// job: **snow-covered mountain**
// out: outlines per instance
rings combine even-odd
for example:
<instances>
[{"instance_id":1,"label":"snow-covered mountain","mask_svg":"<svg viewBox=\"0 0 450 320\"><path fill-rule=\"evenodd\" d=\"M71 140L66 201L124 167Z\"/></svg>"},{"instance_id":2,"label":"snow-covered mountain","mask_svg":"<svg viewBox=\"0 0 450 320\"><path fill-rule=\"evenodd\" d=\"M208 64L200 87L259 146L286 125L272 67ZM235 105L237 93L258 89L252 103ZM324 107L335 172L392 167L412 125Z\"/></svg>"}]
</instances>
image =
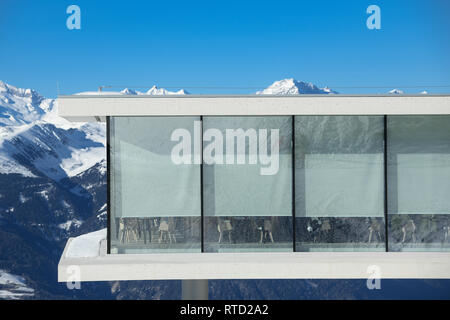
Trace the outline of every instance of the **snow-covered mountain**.
<instances>
[{"instance_id":1,"label":"snow-covered mountain","mask_svg":"<svg viewBox=\"0 0 450 320\"><path fill-rule=\"evenodd\" d=\"M94 123L72 123L62 118L57 115L57 102L52 99L46 99L33 90L27 89L22 89L0 82L0 173L17 173L30 177L42 174L54 180L59 180L77 175L105 159L105 125Z\"/></svg>"},{"instance_id":2,"label":"snow-covered mountain","mask_svg":"<svg viewBox=\"0 0 450 320\"><path fill-rule=\"evenodd\" d=\"M158 88L155 86L154 86L148 90L145 94L150 95L184 95L189 93L183 89L180 90L175 92L169 91L163 88ZM136 93L139 94L139 92Z\"/></svg>"},{"instance_id":3,"label":"snow-covered mountain","mask_svg":"<svg viewBox=\"0 0 450 320\"><path fill-rule=\"evenodd\" d=\"M181 89L177 91L170 91L163 88L159 88L155 85L148 90L149 91L143 92L139 91L128 88L126 88L120 91L88 91L84 92L76 93L76 95L181 95L190 94L186 91L187 90Z\"/></svg>"},{"instance_id":4,"label":"snow-covered mountain","mask_svg":"<svg viewBox=\"0 0 450 320\"><path fill-rule=\"evenodd\" d=\"M12 86L0 81L0 127L11 126L18 126L28 124L41 119L47 112L51 112L54 108L55 102L53 99L46 99L40 95L35 91L31 89L23 89Z\"/></svg>"},{"instance_id":5,"label":"snow-covered mountain","mask_svg":"<svg viewBox=\"0 0 450 320\"><path fill-rule=\"evenodd\" d=\"M387 93L392 94L404 94L404 91L395 88L391 90Z\"/></svg>"},{"instance_id":6,"label":"snow-covered mountain","mask_svg":"<svg viewBox=\"0 0 450 320\"><path fill-rule=\"evenodd\" d=\"M298 81L294 79L290 78L291 79L284 79L279 81L275 81L272 85L261 91L256 92L256 94L286 95L309 94L337 94L337 92L332 90L328 87L320 88L313 84L309 82Z\"/></svg>"},{"instance_id":7,"label":"snow-covered mountain","mask_svg":"<svg viewBox=\"0 0 450 320\"><path fill-rule=\"evenodd\" d=\"M0 81L0 173L6 174L15 173L30 177L42 174L56 181L79 174L106 159L105 149L105 125L96 123L72 123L62 118L57 115L57 102L53 99L48 99L31 89L18 88ZM313 84L291 79L286 79L275 82L267 88L256 94L273 94L277 95L298 94L328 94L336 92L328 88L319 88ZM104 91L100 94L135 95L181 95L188 94L185 90L171 91L154 86L144 93L127 88L119 92L115 91ZM100 93L95 91L78 93L85 95Z\"/></svg>"},{"instance_id":8,"label":"snow-covered mountain","mask_svg":"<svg viewBox=\"0 0 450 320\"><path fill-rule=\"evenodd\" d=\"M105 124L93 123L72 123L57 115L57 102L53 99L46 99L33 90L17 88L0 81L0 174L18 173L25 176L32 177L42 174L56 181L69 177L73 177L81 173L99 163L103 163L106 158L105 150L106 138L106 131ZM188 94L183 89L175 92L154 86L145 93L129 89L125 89L119 92L104 91L103 94L152 95L173 95ZM84 92L78 94L99 94L99 92Z\"/></svg>"}]
</instances>

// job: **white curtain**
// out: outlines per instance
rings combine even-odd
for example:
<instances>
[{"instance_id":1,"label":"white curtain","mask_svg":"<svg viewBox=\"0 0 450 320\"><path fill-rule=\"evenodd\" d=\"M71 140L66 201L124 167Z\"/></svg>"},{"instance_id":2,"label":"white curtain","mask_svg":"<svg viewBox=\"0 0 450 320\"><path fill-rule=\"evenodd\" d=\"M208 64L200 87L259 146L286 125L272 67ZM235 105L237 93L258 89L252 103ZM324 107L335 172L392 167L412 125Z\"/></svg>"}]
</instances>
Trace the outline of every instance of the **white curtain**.
<instances>
[{"instance_id":1,"label":"white curtain","mask_svg":"<svg viewBox=\"0 0 450 320\"><path fill-rule=\"evenodd\" d=\"M213 199L204 199L207 201L214 201L214 209L205 211L205 215L222 216L292 216L292 176L291 163L292 159L290 155L280 155L280 166L277 174L271 175L260 175L260 165L215 165L213 171L212 175L207 175L214 180L214 190Z\"/></svg>"},{"instance_id":2,"label":"white curtain","mask_svg":"<svg viewBox=\"0 0 450 320\"><path fill-rule=\"evenodd\" d=\"M383 143L384 127L382 116L295 116L296 195L296 217L384 217L384 147Z\"/></svg>"},{"instance_id":3,"label":"white curtain","mask_svg":"<svg viewBox=\"0 0 450 320\"><path fill-rule=\"evenodd\" d=\"M388 116L388 185L389 213L408 214L450 214L450 116L446 115L433 116L428 115L424 116Z\"/></svg>"},{"instance_id":4,"label":"white curtain","mask_svg":"<svg viewBox=\"0 0 450 320\"><path fill-rule=\"evenodd\" d=\"M226 129L233 129L255 129L257 133L262 129L266 129L268 133L267 149L270 153L272 138L270 134L271 129L279 129L278 149L279 153L279 169L274 175L261 175L261 167L268 167L258 160L256 164L249 164L248 159L249 152L248 139L245 154L247 159L245 164L223 164L205 165L203 173L204 207L204 216L292 216L292 154L291 150L292 126L292 117L286 116L262 116L258 117L203 117L203 128L204 132L209 129L218 129L223 135L224 147L224 155L226 151ZM234 148L234 156L237 157L237 148Z\"/></svg>"},{"instance_id":5,"label":"white curtain","mask_svg":"<svg viewBox=\"0 0 450 320\"><path fill-rule=\"evenodd\" d=\"M383 154L306 154L305 159L305 204L307 217L384 217L384 179Z\"/></svg>"},{"instance_id":6,"label":"white curtain","mask_svg":"<svg viewBox=\"0 0 450 320\"><path fill-rule=\"evenodd\" d=\"M397 174L398 214L450 214L450 154L397 154Z\"/></svg>"},{"instance_id":7,"label":"white curtain","mask_svg":"<svg viewBox=\"0 0 450 320\"><path fill-rule=\"evenodd\" d=\"M200 165L196 164L186 165L177 165L172 162L171 155L172 148L177 142L171 141L171 135L174 129L184 128L190 132L192 140L191 147L193 147L193 133L194 123L199 117L119 117L112 119L111 160L113 179L112 187L113 193L112 200L116 217L157 217L200 216Z\"/></svg>"}]
</instances>

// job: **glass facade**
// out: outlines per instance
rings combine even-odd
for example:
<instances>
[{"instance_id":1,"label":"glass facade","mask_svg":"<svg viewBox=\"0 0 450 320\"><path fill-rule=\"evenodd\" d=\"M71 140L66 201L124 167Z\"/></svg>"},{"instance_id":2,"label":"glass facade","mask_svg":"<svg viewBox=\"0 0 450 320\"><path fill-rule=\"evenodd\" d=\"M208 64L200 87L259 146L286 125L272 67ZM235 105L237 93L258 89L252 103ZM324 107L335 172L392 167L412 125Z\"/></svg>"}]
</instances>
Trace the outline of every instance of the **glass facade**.
<instances>
[{"instance_id":1,"label":"glass facade","mask_svg":"<svg viewBox=\"0 0 450 320\"><path fill-rule=\"evenodd\" d=\"M450 116L388 116L387 127L388 185L389 251L450 251L450 245Z\"/></svg>"},{"instance_id":2,"label":"glass facade","mask_svg":"<svg viewBox=\"0 0 450 320\"><path fill-rule=\"evenodd\" d=\"M256 251L292 251L292 150L291 146L292 130L292 117L274 117L203 117L203 129L208 139L204 144L205 156L203 170L204 246L205 252ZM210 141L217 150L212 150L213 154L222 154L224 159L209 157ZM272 174L261 174L264 169L273 170ZM223 140L217 145L217 139Z\"/></svg>"},{"instance_id":3,"label":"glass facade","mask_svg":"<svg viewBox=\"0 0 450 320\"><path fill-rule=\"evenodd\" d=\"M200 164L174 164L171 156L173 148L172 134L174 130L182 128L193 137L194 123L200 117L115 117L110 119L109 129L110 161L110 229L111 253L179 252L201 252L200 231L201 209Z\"/></svg>"},{"instance_id":4,"label":"glass facade","mask_svg":"<svg viewBox=\"0 0 450 320\"><path fill-rule=\"evenodd\" d=\"M295 199L296 235L296 251L324 251L385 250L384 215L384 118L380 116L295 116Z\"/></svg>"},{"instance_id":5,"label":"glass facade","mask_svg":"<svg viewBox=\"0 0 450 320\"><path fill-rule=\"evenodd\" d=\"M108 122L109 253L308 251L407 251L450 250L450 116L206 116L202 117L179 116L175 117L109 117Z\"/></svg>"}]
</instances>

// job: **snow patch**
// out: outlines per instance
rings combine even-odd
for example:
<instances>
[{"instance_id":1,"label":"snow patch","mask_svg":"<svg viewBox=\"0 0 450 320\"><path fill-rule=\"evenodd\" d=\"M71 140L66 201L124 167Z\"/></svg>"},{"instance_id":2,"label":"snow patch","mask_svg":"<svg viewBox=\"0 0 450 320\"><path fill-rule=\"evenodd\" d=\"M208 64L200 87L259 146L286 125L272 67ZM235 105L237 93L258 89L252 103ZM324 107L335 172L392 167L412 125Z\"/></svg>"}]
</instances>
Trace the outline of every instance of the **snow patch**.
<instances>
[{"instance_id":1,"label":"snow patch","mask_svg":"<svg viewBox=\"0 0 450 320\"><path fill-rule=\"evenodd\" d=\"M3 154L0 153L0 174L19 174L24 176L27 177L35 178L36 176L29 170L8 157L7 155Z\"/></svg>"},{"instance_id":2,"label":"snow patch","mask_svg":"<svg viewBox=\"0 0 450 320\"><path fill-rule=\"evenodd\" d=\"M100 163L99 172L102 175L106 174L107 169L106 166L106 161L104 160Z\"/></svg>"},{"instance_id":3,"label":"snow patch","mask_svg":"<svg viewBox=\"0 0 450 320\"><path fill-rule=\"evenodd\" d=\"M19 201L22 203L24 203L30 200L32 198L26 197L21 193L20 193L19 197Z\"/></svg>"},{"instance_id":4,"label":"snow patch","mask_svg":"<svg viewBox=\"0 0 450 320\"><path fill-rule=\"evenodd\" d=\"M70 177L74 176L81 173L90 168L99 162L101 162L106 156L104 147L96 147L94 148L89 148L79 149L71 148L72 153L70 158L63 159L60 166L66 173Z\"/></svg>"},{"instance_id":5,"label":"snow patch","mask_svg":"<svg viewBox=\"0 0 450 320\"><path fill-rule=\"evenodd\" d=\"M97 219L99 220L103 220L107 218L106 215L107 217L107 212L105 211L97 215Z\"/></svg>"},{"instance_id":6,"label":"snow patch","mask_svg":"<svg viewBox=\"0 0 450 320\"><path fill-rule=\"evenodd\" d=\"M0 270L0 299L20 299L26 297L30 297L34 295L34 289L27 286L24 278L20 276L11 274L1 269Z\"/></svg>"},{"instance_id":7,"label":"snow patch","mask_svg":"<svg viewBox=\"0 0 450 320\"><path fill-rule=\"evenodd\" d=\"M102 212L102 211L106 210L107 204L105 203L98 211L98 212Z\"/></svg>"},{"instance_id":8,"label":"snow patch","mask_svg":"<svg viewBox=\"0 0 450 320\"><path fill-rule=\"evenodd\" d=\"M23 277L7 273L6 271L0 269L0 285L13 284L15 285L26 286L26 283L24 278Z\"/></svg>"},{"instance_id":9,"label":"snow patch","mask_svg":"<svg viewBox=\"0 0 450 320\"><path fill-rule=\"evenodd\" d=\"M49 190L43 190L39 192L36 193L38 194L44 198L44 199L48 201L49 199Z\"/></svg>"},{"instance_id":10,"label":"snow patch","mask_svg":"<svg viewBox=\"0 0 450 320\"><path fill-rule=\"evenodd\" d=\"M58 225L58 228L62 229L66 231L68 231L73 228L78 228L82 225L83 221L75 219L71 219L73 220L69 220L66 222Z\"/></svg>"}]
</instances>

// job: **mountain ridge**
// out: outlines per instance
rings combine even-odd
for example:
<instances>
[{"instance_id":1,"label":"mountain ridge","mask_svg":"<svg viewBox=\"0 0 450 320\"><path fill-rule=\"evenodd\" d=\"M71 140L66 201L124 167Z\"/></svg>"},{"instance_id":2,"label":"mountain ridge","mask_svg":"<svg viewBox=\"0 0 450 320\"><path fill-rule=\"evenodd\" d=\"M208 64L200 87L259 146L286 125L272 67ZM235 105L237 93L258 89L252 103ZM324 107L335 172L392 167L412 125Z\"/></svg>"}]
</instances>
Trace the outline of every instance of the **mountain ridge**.
<instances>
[{"instance_id":1,"label":"mountain ridge","mask_svg":"<svg viewBox=\"0 0 450 320\"><path fill-rule=\"evenodd\" d=\"M0 173L18 173L30 177L35 176L37 171L54 180L60 180L83 172L106 158L104 150L106 143L106 128L104 124L94 123L72 123L58 116L57 100L43 97L36 90L17 88L0 80ZM260 94L291 95L290 94L332 94L338 93L326 87L321 89L311 83L296 80L291 78L277 81L265 89L255 93ZM174 92L154 86L144 93L127 88L120 91L83 92L77 94L84 95L110 94L125 95L184 95L189 93L183 89Z\"/></svg>"}]
</instances>

